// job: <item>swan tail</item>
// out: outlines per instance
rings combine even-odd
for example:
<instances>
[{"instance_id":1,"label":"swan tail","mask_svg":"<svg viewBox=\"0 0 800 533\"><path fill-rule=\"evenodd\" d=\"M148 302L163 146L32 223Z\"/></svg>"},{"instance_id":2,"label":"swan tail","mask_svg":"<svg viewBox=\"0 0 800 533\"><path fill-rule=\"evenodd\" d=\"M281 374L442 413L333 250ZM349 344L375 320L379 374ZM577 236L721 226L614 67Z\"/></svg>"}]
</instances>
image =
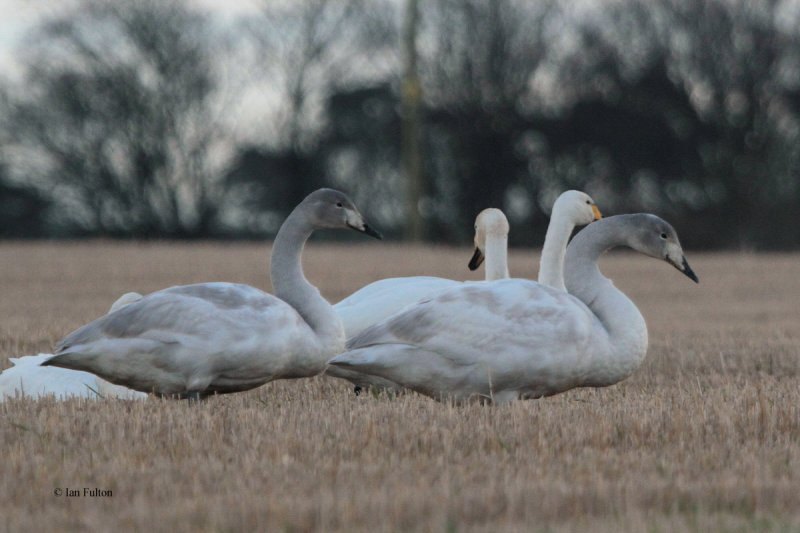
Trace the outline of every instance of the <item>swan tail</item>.
<instances>
[{"instance_id":1,"label":"swan tail","mask_svg":"<svg viewBox=\"0 0 800 533\"><path fill-rule=\"evenodd\" d=\"M386 344L354 349L340 354L329 361L330 367L355 371L364 374L381 377L396 383L394 378L395 370L399 367L407 367L403 354L417 352L417 347L403 344Z\"/></svg>"},{"instance_id":2,"label":"swan tail","mask_svg":"<svg viewBox=\"0 0 800 533\"><path fill-rule=\"evenodd\" d=\"M53 356L41 362L39 366L52 366L75 370L86 370L85 361L85 354L79 354L67 352Z\"/></svg>"}]
</instances>

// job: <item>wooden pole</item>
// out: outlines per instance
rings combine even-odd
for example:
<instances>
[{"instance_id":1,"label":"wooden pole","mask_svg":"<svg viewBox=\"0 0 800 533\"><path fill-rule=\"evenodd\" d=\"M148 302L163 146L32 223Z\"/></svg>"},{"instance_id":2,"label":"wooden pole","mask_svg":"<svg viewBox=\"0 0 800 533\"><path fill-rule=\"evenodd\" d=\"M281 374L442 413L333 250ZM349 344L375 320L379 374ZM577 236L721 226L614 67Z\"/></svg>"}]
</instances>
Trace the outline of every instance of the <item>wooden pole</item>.
<instances>
[{"instance_id":1,"label":"wooden pole","mask_svg":"<svg viewBox=\"0 0 800 533\"><path fill-rule=\"evenodd\" d=\"M418 0L407 0L403 36L405 55L405 68L402 85L402 145L404 170L407 186L407 209L408 223L406 227L406 239L419 242L423 236L423 222L420 210L420 203L423 193L421 125L421 90L417 68L417 56L416 39L419 17Z\"/></svg>"}]
</instances>

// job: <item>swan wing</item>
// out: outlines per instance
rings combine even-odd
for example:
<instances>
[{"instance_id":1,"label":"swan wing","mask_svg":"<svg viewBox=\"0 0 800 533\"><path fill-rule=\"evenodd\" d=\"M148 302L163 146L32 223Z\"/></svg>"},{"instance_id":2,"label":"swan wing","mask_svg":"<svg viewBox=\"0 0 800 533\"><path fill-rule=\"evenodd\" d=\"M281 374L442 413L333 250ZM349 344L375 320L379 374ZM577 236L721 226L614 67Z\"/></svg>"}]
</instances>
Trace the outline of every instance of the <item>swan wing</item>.
<instances>
[{"instance_id":1,"label":"swan wing","mask_svg":"<svg viewBox=\"0 0 800 533\"><path fill-rule=\"evenodd\" d=\"M157 337L164 340L170 333L177 338L183 335L206 336L219 334L204 327L210 322L229 322L237 329L263 317L265 311L281 300L250 286L228 283L206 283L173 287L152 293L103 316L69 334L56 345L57 354L75 346L110 338Z\"/></svg>"},{"instance_id":2,"label":"swan wing","mask_svg":"<svg viewBox=\"0 0 800 533\"><path fill-rule=\"evenodd\" d=\"M250 286L230 283L205 283L170 288L150 294L86 325L65 337L57 346L56 356L45 364L92 372L112 383L143 391L173 394L190 390L227 391L238 386L243 390L282 376L294 356L305 353L315 354L319 350L312 331L296 311L282 300ZM302 361L295 361L293 372L303 373Z\"/></svg>"}]
</instances>

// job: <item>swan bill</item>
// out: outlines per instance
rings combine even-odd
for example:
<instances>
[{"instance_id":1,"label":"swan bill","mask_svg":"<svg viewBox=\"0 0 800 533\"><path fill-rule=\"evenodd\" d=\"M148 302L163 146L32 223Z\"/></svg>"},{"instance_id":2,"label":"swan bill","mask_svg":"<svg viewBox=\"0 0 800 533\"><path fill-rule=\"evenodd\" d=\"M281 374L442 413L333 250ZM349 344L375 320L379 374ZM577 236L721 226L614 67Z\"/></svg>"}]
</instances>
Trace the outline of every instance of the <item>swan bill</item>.
<instances>
[{"instance_id":1,"label":"swan bill","mask_svg":"<svg viewBox=\"0 0 800 533\"><path fill-rule=\"evenodd\" d=\"M688 263L685 257L682 260L682 267L681 271L688 277L694 281L695 283L699 283L699 280L697 276L691 268Z\"/></svg>"},{"instance_id":2,"label":"swan bill","mask_svg":"<svg viewBox=\"0 0 800 533\"><path fill-rule=\"evenodd\" d=\"M361 228L354 225L347 223L348 227L355 230L380 240L382 240L382 235L376 230L367 224L363 223Z\"/></svg>"},{"instance_id":3,"label":"swan bill","mask_svg":"<svg viewBox=\"0 0 800 533\"><path fill-rule=\"evenodd\" d=\"M483 254L480 249L476 247L473 255L467 267L472 271L476 270L483 262L485 258Z\"/></svg>"},{"instance_id":4,"label":"swan bill","mask_svg":"<svg viewBox=\"0 0 800 533\"><path fill-rule=\"evenodd\" d=\"M599 209L596 205L591 205L594 216L594 221L602 219L602 215Z\"/></svg>"},{"instance_id":5,"label":"swan bill","mask_svg":"<svg viewBox=\"0 0 800 533\"><path fill-rule=\"evenodd\" d=\"M682 257L680 264L679 262L671 260L668 256L667 261L684 274L696 283L699 283L699 280L697 276L689 265L685 257Z\"/></svg>"}]
</instances>

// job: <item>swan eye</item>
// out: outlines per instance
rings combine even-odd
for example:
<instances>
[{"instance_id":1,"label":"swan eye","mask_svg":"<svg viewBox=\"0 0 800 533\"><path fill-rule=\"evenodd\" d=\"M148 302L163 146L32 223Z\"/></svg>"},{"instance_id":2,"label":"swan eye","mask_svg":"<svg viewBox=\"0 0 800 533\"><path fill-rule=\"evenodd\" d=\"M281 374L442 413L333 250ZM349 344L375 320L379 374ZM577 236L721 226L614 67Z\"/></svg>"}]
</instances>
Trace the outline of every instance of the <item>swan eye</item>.
<instances>
[{"instance_id":1,"label":"swan eye","mask_svg":"<svg viewBox=\"0 0 800 533\"><path fill-rule=\"evenodd\" d=\"M589 205L591 205L591 201L590 200L586 200L586 204Z\"/></svg>"},{"instance_id":2,"label":"swan eye","mask_svg":"<svg viewBox=\"0 0 800 533\"><path fill-rule=\"evenodd\" d=\"M667 234L665 233L661 233L660 237L663 239L667 239Z\"/></svg>"},{"instance_id":3,"label":"swan eye","mask_svg":"<svg viewBox=\"0 0 800 533\"><path fill-rule=\"evenodd\" d=\"M342 202L337 202L336 205L336 207L340 208L344 207L343 206Z\"/></svg>"}]
</instances>

